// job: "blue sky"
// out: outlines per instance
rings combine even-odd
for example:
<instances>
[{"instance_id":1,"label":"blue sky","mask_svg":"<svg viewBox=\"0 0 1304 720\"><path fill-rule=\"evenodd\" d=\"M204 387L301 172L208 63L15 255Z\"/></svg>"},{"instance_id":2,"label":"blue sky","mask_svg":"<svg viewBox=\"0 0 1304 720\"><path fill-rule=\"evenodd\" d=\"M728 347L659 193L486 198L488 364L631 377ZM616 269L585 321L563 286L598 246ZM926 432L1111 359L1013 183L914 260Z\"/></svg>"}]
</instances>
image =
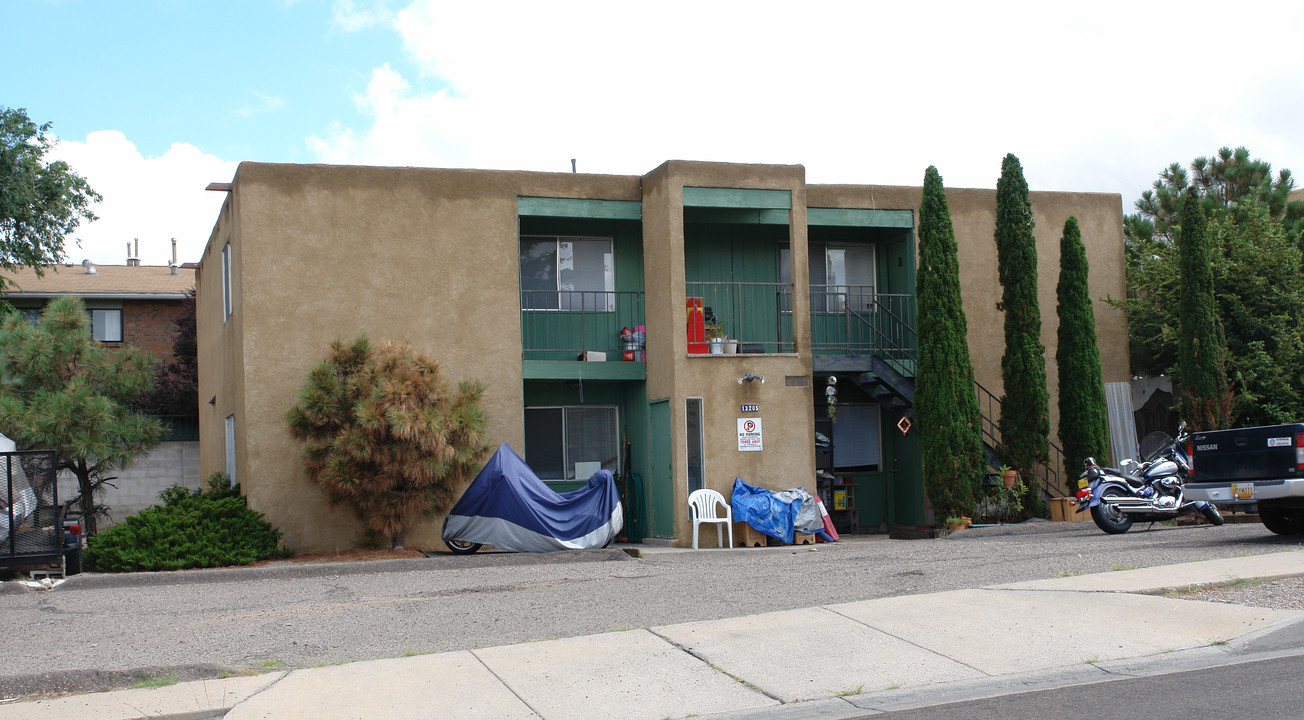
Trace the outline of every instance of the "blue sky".
<instances>
[{"instance_id":1,"label":"blue sky","mask_svg":"<svg viewBox=\"0 0 1304 720\"><path fill-rule=\"evenodd\" d=\"M1018 154L1032 189L1120 193L1125 211L1166 165L1242 144L1274 166L1304 172L1304 59L1298 49L1304 6L1282 0L1147 2L1112 0L1073 5L1039 2L768 2L660 0L656 3L562 0L547 2L408 0L134 0L5 0L6 41L1 47L0 105L25 108L36 122L51 121L61 141L55 152L103 194L98 221L80 227L66 249L70 260L122 264L126 243L138 237L145 264L166 264L174 236L183 262L199 259L223 198L202 188L211 181L229 181L240 161L495 168L568 172L575 157L581 172L644 174L668 159L803 164L809 182L919 185L927 165L937 165L948 187L994 187L1004 153Z\"/></svg>"}]
</instances>

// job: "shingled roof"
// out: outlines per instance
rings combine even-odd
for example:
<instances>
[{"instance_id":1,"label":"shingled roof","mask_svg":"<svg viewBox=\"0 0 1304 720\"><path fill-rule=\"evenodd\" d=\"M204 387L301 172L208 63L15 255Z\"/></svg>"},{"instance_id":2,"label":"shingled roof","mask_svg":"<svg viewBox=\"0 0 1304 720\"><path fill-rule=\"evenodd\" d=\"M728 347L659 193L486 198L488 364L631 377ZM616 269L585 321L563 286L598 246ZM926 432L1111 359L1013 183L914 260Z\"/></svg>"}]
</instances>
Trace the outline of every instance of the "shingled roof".
<instances>
[{"instance_id":1,"label":"shingled roof","mask_svg":"<svg viewBox=\"0 0 1304 720\"><path fill-rule=\"evenodd\" d=\"M11 285L4 294L12 298L27 297L43 298L70 295L86 298L152 299L180 299L195 286L195 267L178 267L174 276L168 266L128 266L102 265L94 266L95 272L91 275L81 264L65 264L46 269L43 277L37 277L34 270L26 267L14 272L0 272Z\"/></svg>"}]
</instances>

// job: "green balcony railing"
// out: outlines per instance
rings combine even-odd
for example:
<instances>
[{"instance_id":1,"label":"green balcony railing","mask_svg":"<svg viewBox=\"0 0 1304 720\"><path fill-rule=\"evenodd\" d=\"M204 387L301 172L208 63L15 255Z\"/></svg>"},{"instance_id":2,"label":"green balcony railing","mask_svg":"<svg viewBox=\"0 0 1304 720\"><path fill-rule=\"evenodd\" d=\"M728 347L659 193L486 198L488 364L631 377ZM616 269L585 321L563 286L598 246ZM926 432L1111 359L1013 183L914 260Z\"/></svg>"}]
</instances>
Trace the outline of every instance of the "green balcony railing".
<instances>
[{"instance_id":1,"label":"green balcony railing","mask_svg":"<svg viewBox=\"0 0 1304 720\"><path fill-rule=\"evenodd\" d=\"M720 323L729 339L738 341L738 354L795 352L791 326L791 285L777 282L687 282L686 289L688 298L701 298L703 309Z\"/></svg>"},{"instance_id":2,"label":"green balcony railing","mask_svg":"<svg viewBox=\"0 0 1304 720\"><path fill-rule=\"evenodd\" d=\"M542 291L526 290L521 293L522 348L525 360L574 360L583 351L599 351L608 353L608 359L619 360L622 349L620 334L625 327L631 329L644 324L644 293L640 291Z\"/></svg>"}]
</instances>

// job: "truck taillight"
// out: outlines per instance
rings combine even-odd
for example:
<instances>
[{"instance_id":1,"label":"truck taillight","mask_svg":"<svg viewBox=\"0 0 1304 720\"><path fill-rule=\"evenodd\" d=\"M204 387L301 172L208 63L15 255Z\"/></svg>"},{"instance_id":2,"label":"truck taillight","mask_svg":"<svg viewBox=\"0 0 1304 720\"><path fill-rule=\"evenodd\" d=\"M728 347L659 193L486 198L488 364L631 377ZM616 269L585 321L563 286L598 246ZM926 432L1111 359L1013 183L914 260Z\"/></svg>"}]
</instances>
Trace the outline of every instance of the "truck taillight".
<instances>
[{"instance_id":1,"label":"truck taillight","mask_svg":"<svg viewBox=\"0 0 1304 720\"><path fill-rule=\"evenodd\" d=\"M1295 439L1297 470L1304 471L1304 434L1296 434Z\"/></svg>"}]
</instances>

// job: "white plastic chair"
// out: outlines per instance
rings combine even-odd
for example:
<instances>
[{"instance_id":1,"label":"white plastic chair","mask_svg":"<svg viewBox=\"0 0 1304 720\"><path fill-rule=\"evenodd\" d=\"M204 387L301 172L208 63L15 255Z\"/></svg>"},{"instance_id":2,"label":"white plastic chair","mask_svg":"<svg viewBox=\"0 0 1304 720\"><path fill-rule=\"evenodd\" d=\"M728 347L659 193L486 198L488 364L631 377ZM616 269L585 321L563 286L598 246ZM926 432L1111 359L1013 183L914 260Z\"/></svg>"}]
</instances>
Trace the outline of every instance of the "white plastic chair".
<instances>
[{"instance_id":1,"label":"white plastic chair","mask_svg":"<svg viewBox=\"0 0 1304 720\"><path fill-rule=\"evenodd\" d=\"M707 489L698 489L689 495L690 515L693 525L693 549L699 549L699 530L701 523L717 524L717 547L724 547L724 535L729 535L728 547L733 549L732 532L732 515L731 506L718 491ZM724 516L718 515L717 506L724 506Z\"/></svg>"}]
</instances>

